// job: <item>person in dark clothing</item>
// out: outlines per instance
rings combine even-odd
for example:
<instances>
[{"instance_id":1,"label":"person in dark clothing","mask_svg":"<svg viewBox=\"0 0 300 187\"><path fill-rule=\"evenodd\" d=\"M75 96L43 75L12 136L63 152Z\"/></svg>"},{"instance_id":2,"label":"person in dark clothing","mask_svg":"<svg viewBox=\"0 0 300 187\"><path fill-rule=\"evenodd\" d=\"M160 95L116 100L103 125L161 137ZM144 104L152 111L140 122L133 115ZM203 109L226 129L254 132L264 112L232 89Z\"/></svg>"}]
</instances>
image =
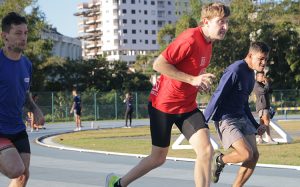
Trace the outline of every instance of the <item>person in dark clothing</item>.
<instances>
[{"instance_id":1,"label":"person in dark clothing","mask_svg":"<svg viewBox=\"0 0 300 187\"><path fill-rule=\"evenodd\" d=\"M242 163L232 187L238 187L243 186L252 174L258 160L259 154L257 148L255 136L256 132L260 135L265 132L265 125L261 124L258 124L251 113L248 100L254 86L255 80L254 70L259 71L263 71L267 63L269 48L264 42L255 42L250 45L251 46L245 59L236 61L228 67L227 67L222 76L218 86L204 112L206 123L208 123L211 117L215 121L215 125L220 138L225 149L232 148L232 152L224 155L218 151L214 154L212 162L212 171L211 169L212 180L214 183L218 182L220 174L226 163Z\"/></svg>"},{"instance_id":2,"label":"person in dark clothing","mask_svg":"<svg viewBox=\"0 0 300 187\"><path fill-rule=\"evenodd\" d=\"M75 112L74 113L75 121L76 125L76 129L75 127L74 131L80 131L81 129L81 100L79 95L78 95L76 90L73 90L72 92L73 98L73 102L70 112L71 113Z\"/></svg>"},{"instance_id":3,"label":"person in dark clothing","mask_svg":"<svg viewBox=\"0 0 300 187\"><path fill-rule=\"evenodd\" d=\"M259 116L260 120L260 124L262 124L266 125L266 133L267 143L270 144L278 144L271 137L269 123L270 125L270 115L269 111L270 107L270 98L269 94L272 92L268 79L265 77L264 72L257 72L256 75L256 81L254 86L254 90L256 97L256 110ZM264 143L263 142L263 140L262 135L258 135L258 144Z\"/></svg>"},{"instance_id":4,"label":"person in dark clothing","mask_svg":"<svg viewBox=\"0 0 300 187\"><path fill-rule=\"evenodd\" d=\"M132 102L133 98L131 93L129 93L131 92L127 93L123 102L126 104L125 119L125 127L131 128L132 120L133 106ZM129 120L129 126L128 123L128 118Z\"/></svg>"}]
</instances>

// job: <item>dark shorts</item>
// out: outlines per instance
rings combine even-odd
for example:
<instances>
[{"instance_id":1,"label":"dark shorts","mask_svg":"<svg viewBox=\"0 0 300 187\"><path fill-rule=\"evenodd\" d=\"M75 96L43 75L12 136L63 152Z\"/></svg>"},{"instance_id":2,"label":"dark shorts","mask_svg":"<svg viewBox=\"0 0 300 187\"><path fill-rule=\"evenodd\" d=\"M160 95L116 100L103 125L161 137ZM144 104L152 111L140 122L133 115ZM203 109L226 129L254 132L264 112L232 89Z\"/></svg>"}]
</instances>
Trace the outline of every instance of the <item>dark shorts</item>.
<instances>
[{"instance_id":1,"label":"dark shorts","mask_svg":"<svg viewBox=\"0 0 300 187\"><path fill-rule=\"evenodd\" d=\"M198 131L200 129L204 128L208 128L208 126L205 122L205 119L202 113L199 109L196 109L190 112L181 114L168 114L158 110L157 109L153 107L151 103L149 103L148 106L148 111L150 119L150 126L152 142L152 145L160 147L168 147L170 144L172 126L175 124L186 138L188 140L190 139L192 135Z\"/></svg>"},{"instance_id":2,"label":"dark shorts","mask_svg":"<svg viewBox=\"0 0 300 187\"><path fill-rule=\"evenodd\" d=\"M30 145L27 132L25 130L17 134L9 135L0 134L0 151L11 147L15 147L19 153L31 153L30 146Z\"/></svg>"},{"instance_id":3,"label":"dark shorts","mask_svg":"<svg viewBox=\"0 0 300 187\"><path fill-rule=\"evenodd\" d=\"M78 108L74 109L74 115L75 115L81 116L81 108Z\"/></svg>"}]
</instances>

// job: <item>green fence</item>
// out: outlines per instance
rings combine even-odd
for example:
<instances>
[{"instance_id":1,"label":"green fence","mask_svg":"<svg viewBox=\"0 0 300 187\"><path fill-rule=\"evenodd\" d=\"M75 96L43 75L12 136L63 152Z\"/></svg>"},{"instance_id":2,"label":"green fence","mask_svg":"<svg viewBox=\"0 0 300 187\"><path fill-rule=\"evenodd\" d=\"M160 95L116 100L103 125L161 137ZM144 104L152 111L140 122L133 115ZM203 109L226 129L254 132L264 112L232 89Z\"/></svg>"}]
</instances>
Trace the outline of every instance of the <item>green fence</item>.
<instances>
[{"instance_id":1,"label":"green fence","mask_svg":"<svg viewBox=\"0 0 300 187\"><path fill-rule=\"evenodd\" d=\"M125 111L125 104L123 101L125 96L123 93L115 92L83 92L78 94L81 96L82 104L82 120L90 120L119 119L123 119ZM65 121L73 120L73 115L69 113L72 105L73 99L71 92L33 92L38 94L38 99L37 103L40 107L45 115L46 121L50 122ZM275 90L272 94L272 105L275 109L279 107L296 107L300 106L300 90ZM148 118L147 108L149 92L133 92L134 109L133 118ZM200 94L197 96L197 100L199 107L204 109L210 98L210 94ZM252 110L255 111L255 97L253 93L250 99L250 105ZM288 113L299 113L299 111L292 111ZM283 111L278 111L278 114L282 113L283 115Z\"/></svg>"}]
</instances>

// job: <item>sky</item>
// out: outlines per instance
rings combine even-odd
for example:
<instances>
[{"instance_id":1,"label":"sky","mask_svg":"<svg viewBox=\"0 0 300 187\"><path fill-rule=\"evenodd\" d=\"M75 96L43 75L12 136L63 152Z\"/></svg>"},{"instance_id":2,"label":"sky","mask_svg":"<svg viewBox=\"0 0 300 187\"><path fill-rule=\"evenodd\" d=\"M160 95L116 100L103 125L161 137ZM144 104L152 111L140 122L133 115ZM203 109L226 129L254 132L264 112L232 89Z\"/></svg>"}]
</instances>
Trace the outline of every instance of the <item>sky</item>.
<instances>
[{"instance_id":1,"label":"sky","mask_svg":"<svg viewBox=\"0 0 300 187\"><path fill-rule=\"evenodd\" d=\"M77 37L78 35L78 27L77 23L79 18L73 15L77 10L77 5L83 2L89 2L89 0L38 0L37 3L39 6L41 11L45 14L46 20L49 24L53 25L53 27L57 28L57 31L62 34L71 37Z\"/></svg>"}]
</instances>

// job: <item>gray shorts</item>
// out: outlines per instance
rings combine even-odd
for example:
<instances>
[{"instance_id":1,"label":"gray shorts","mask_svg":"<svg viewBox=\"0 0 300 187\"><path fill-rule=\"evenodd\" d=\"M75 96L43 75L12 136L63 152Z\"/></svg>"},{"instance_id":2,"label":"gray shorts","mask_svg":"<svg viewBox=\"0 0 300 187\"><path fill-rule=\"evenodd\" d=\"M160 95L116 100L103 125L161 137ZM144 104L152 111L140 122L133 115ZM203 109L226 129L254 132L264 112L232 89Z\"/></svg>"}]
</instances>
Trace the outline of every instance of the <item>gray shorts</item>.
<instances>
[{"instance_id":1,"label":"gray shorts","mask_svg":"<svg viewBox=\"0 0 300 187\"><path fill-rule=\"evenodd\" d=\"M264 115L268 116L270 119L270 114L268 109L263 109L258 111L259 118L260 118Z\"/></svg>"},{"instance_id":2,"label":"gray shorts","mask_svg":"<svg viewBox=\"0 0 300 187\"><path fill-rule=\"evenodd\" d=\"M215 124L218 129L218 133L223 145L224 149L228 149L233 143L242 138L246 135L251 135L256 133L258 131L255 127L247 117L242 117L240 118L231 118L217 122Z\"/></svg>"}]
</instances>

